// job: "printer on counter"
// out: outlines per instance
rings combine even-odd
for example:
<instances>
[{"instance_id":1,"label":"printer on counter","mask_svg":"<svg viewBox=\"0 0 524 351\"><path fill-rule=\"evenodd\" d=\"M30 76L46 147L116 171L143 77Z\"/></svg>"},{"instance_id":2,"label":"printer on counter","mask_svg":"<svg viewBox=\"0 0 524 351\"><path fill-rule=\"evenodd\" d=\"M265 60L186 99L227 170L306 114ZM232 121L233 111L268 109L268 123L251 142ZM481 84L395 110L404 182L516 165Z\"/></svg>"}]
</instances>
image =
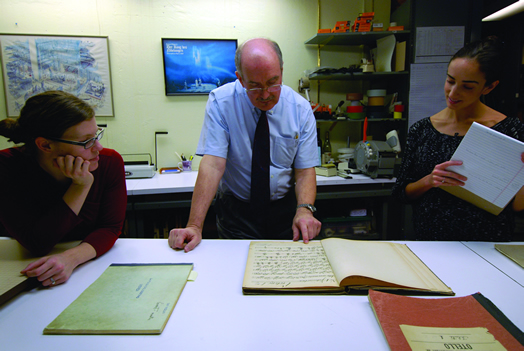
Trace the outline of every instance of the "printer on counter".
<instances>
[{"instance_id":1,"label":"printer on counter","mask_svg":"<svg viewBox=\"0 0 524 351\"><path fill-rule=\"evenodd\" d=\"M155 167L152 163L152 159L151 154L121 154L124 160L125 174L125 178L129 179L142 178L152 178L155 173ZM147 155L149 157L143 157Z\"/></svg>"}]
</instances>

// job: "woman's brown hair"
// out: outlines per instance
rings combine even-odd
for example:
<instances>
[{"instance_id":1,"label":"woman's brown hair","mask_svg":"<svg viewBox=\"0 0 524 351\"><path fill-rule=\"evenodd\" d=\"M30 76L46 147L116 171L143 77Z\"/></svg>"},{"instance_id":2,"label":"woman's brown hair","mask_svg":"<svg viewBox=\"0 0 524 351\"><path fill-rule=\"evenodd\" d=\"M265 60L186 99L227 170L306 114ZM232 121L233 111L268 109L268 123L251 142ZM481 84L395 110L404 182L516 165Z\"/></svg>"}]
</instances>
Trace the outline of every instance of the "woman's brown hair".
<instances>
[{"instance_id":1,"label":"woman's brown hair","mask_svg":"<svg viewBox=\"0 0 524 351\"><path fill-rule=\"evenodd\" d=\"M54 138L60 138L67 129L84 121L89 120L94 117L95 113L93 109L89 104L77 97L69 93L62 91L48 91L29 97L16 120L8 118L0 121L0 135L7 137L12 142L16 144L24 143L26 147L31 149L35 147L34 141L37 137Z\"/></svg>"}]
</instances>

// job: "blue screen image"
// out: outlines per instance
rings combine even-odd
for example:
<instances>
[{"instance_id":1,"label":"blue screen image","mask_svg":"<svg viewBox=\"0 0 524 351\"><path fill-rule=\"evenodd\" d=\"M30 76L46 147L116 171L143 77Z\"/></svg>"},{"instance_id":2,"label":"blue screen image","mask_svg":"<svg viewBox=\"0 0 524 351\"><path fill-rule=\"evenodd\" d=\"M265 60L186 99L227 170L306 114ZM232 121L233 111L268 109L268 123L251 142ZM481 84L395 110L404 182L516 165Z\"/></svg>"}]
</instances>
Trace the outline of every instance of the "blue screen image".
<instances>
[{"instance_id":1,"label":"blue screen image","mask_svg":"<svg viewBox=\"0 0 524 351\"><path fill-rule=\"evenodd\" d=\"M222 85L236 80L234 59L237 46L237 40L233 39L229 40L225 39L166 39L162 38L166 95L201 94L207 94L212 90Z\"/></svg>"}]
</instances>

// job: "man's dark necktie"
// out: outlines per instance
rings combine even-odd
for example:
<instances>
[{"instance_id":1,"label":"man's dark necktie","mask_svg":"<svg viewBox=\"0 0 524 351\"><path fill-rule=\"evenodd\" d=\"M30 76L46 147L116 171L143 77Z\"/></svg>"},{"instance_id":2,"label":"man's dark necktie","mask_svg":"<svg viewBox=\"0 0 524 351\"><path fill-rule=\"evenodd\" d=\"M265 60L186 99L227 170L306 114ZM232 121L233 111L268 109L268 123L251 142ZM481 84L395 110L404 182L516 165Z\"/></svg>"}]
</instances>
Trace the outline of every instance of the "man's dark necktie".
<instances>
[{"instance_id":1,"label":"man's dark necktie","mask_svg":"<svg viewBox=\"0 0 524 351\"><path fill-rule=\"evenodd\" d=\"M259 218L259 222L266 225L268 221L269 217L270 191L270 147L269 128L266 111L262 111L256 129L254 138L252 158L251 189L251 207L256 217Z\"/></svg>"}]
</instances>

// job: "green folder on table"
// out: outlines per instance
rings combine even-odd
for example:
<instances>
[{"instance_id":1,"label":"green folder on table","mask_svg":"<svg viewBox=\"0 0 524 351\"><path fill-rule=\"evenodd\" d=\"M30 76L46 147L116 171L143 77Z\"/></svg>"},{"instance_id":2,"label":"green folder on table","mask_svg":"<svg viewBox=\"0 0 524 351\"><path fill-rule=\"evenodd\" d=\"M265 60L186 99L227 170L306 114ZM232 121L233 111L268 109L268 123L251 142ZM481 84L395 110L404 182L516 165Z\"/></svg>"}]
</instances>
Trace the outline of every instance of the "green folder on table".
<instances>
[{"instance_id":1,"label":"green folder on table","mask_svg":"<svg viewBox=\"0 0 524 351\"><path fill-rule=\"evenodd\" d=\"M92 284L53 321L44 330L44 334L160 334L164 328L192 271L193 264L111 264L96 281Z\"/></svg>"}]
</instances>

